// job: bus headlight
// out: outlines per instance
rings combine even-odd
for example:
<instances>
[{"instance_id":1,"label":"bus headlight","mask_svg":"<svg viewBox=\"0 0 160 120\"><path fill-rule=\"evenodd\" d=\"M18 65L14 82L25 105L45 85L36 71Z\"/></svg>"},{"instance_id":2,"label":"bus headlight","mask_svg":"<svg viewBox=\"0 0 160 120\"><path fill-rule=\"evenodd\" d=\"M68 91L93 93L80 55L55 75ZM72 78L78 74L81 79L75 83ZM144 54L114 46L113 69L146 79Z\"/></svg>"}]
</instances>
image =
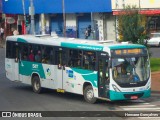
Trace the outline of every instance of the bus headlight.
<instances>
[{"instance_id":1,"label":"bus headlight","mask_svg":"<svg viewBox=\"0 0 160 120\"><path fill-rule=\"evenodd\" d=\"M117 92L122 92L115 86L117 85L112 84L113 89Z\"/></svg>"},{"instance_id":2,"label":"bus headlight","mask_svg":"<svg viewBox=\"0 0 160 120\"><path fill-rule=\"evenodd\" d=\"M147 88L147 90L150 89L150 86L147 86L146 90Z\"/></svg>"}]
</instances>

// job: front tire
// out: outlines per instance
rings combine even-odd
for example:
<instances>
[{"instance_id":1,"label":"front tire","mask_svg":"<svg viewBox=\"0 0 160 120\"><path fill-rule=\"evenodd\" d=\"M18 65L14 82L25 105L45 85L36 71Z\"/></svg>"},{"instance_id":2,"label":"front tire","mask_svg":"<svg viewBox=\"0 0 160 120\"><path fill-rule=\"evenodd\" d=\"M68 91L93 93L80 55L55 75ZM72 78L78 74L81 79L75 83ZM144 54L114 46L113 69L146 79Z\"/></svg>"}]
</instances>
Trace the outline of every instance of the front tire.
<instances>
[{"instance_id":1,"label":"front tire","mask_svg":"<svg viewBox=\"0 0 160 120\"><path fill-rule=\"evenodd\" d=\"M93 89L91 85L89 85L85 87L84 92L84 98L88 103L92 103L92 104L96 102L97 100L98 99L94 97L94 93Z\"/></svg>"},{"instance_id":2,"label":"front tire","mask_svg":"<svg viewBox=\"0 0 160 120\"><path fill-rule=\"evenodd\" d=\"M34 76L33 79L32 85L33 89L34 92L39 94L39 92L40 94L42 90L40 80L38 76Z\"/></svg>"}]
</instances>

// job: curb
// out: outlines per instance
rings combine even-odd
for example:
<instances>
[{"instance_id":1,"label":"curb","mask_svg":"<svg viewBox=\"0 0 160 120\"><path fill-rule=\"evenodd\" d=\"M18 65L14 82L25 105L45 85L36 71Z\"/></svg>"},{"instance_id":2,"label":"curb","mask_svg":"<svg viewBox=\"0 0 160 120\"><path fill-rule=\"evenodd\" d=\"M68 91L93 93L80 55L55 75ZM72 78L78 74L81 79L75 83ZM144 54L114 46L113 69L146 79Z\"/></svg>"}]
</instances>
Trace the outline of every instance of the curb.
<instances>
[{"instance_id":1,"label":"curb","mask_svg":"<svg viewBox=\"0 0 160 120\"><path fill-rule=\"evenodd\" d=\"M152 91L151 89L151 94L160 94L160 91Z\"/></svg>"},{"instance_id":2,"label":"curb","mask_svg":"<svg viewBox=\"0 0 160 120\"><path fill-rule=\"evenodd\" d=\"M157 72L151 72L151 74L160 74L160 71L155 71Z\"/></svg>"},{"instance_id":3,"label":"curb","mask_svg":"<svg viewBox=\"0 0 160 120\"><path fill-rule=\"evenodd\" d=\"M0 44L0 48L5 48L5 44Z\"/></svg>"}]
</instances>

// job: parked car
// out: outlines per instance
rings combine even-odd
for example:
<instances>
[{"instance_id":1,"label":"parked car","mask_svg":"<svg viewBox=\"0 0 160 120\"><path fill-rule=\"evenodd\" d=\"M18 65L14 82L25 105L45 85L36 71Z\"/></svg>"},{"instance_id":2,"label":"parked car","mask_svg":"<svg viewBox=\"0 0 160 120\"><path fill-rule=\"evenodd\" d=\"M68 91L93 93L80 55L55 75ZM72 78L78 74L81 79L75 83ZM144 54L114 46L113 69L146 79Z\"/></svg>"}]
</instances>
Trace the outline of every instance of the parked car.
<instances>
[{"instance_id":1,"label":"parked car","mask_svg":"<svg viewBox=\"0 0 160 120\"><path fill-rule=\"evenodd\" d=\"M147 42L148 45L151 46L160 46L160 33L151 33L151 37Z\"/></svg>"}]
</instances>

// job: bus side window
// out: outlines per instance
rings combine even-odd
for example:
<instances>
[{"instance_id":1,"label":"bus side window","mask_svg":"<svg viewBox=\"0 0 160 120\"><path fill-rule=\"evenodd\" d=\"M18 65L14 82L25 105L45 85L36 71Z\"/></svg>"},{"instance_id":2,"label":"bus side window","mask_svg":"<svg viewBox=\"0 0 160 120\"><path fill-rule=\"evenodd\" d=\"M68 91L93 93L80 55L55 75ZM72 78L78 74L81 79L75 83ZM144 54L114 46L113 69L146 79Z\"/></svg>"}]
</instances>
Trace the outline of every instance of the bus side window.
<instances>
[{"instance_id":1,"label":"bus side window","mask_svg":"<svg viewBox=\"0 0 160 120\"><path fill-rule=\"evenodd\" d=\"M37 50L36 48L37 54L37 58L39 58L39 60L37 59L38 60L34 59L38 62L38 61L46 64L53 64L54 62L54 52L53 47L49 46L46 46L42 45L44 46L39 47L41 46L37 46ZM36 56L35 57L36 59Z\"/></svg>"},{"instance_id":2,"label":"bus side window","mask_svg":"<svg viewBox=\"0 0 160 120\"><path fill-rule=\"evenodd\" d=\"M69 55L68 66L70 67L83 68L81 67L82 63L82 51L78 50L71 49L73 50L69 50Z\"/></svg>"},{"instance_id":3,"label":"bus side window","mask_svg":"<svg viewBox=\"0 0 160 120\"><path fill-rule=\"evenodd\" d=\"M34 57L36 58L34 58L36 62L41 62L42 60L41 47L40 45L36 45L34 46L35 48L34 47L35 55Z\"/></svg>"},{"instance_id":4,"label":"bus side window","mask_svg":"<svg viewBox=\"0 0 160 120\"><path fill-rule=\"evenodd\" d=\"M28 60L30 61L34 61L34 46L31 44L29 44L28 53Z\"/></svg>"},{"instance_id":5,"label":"bus side window","mask_svg":"<svg viewBox=\"0 0 160 120\"><path fill-rule=\"evenodd\" d=\"M73 67L74 65L74 59L73 50L70 50L69 53L69 59L68 63L69 67Z\"/></svg>"},{"instance_id":6,"label":"bus side window","mask_svg":"<svg viewBox=\"0 0 160 120\"><path fill-rule=\"evenodd\" d=\"M51 64L54 64L54 52L53 48L51 48L50 53L49 52Z\"/></svg>"},{"instance_id":7,"label":"bus side window","mask_svg":"<svg viewBox=\"0 0 160 120\"><path fill-rule=\"evenodd\" d=\"M95 70L95 65L96 57L96 53L91 51L84 51L83 54L83 68L86 69L91 70Z\"/></svg>"},{"instance_id":8,"label":"bus side window","mask_svg":"<svg viewBox=\"0 0 160 120\"><path fill-rule=\"evenodd\" d=\"M9 58L13 58L13 42L9 41L7 41L6 52L6 57Z\"/></svg>"},{"instance_id":9,"label":"bus side window","mask_svg":"<svg viewBox=\"0 0 160 120\"><path fill-rule=\"evenodd\" d=\"M26 60L24 61L28 60L28 56L27 58L28 54L28 49L26 45L25 44L21 44L21 60Z\"/></svg>"}]
</instances>

